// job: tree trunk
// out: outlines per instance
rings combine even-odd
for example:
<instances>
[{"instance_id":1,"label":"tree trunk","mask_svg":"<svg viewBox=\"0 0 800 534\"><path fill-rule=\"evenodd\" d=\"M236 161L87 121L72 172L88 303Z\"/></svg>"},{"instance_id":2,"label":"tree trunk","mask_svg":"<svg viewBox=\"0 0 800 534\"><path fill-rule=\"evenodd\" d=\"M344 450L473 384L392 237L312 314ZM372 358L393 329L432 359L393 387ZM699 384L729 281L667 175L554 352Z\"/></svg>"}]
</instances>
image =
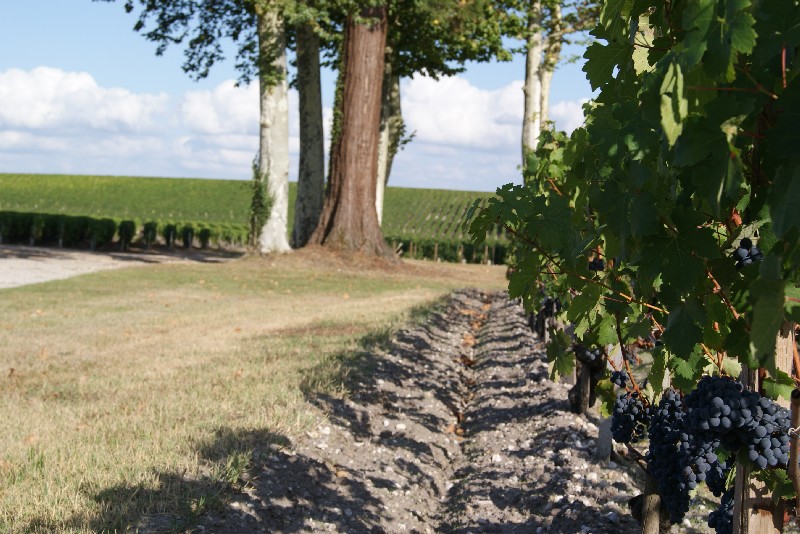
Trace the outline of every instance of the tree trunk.
<instances>
[{"instance_id":1,"label":"tree trunk","mask_svg":"<svg viewBox=\"0 0 800 534\"><path fill-rule=\"evenodd\" d=\"M403 122L401 110L400 87L400 77L392 73L392 48L386 47L386 64L384 70L381 110L380 133L378 159L378 171L376 181L376 208L379 224L383 223L382 218L385 191L390 175L393 159L397 152L403 127Z\"/></svg>"},{"instance_id":2,"label":"tree trunk","mask_svg":"<svg viewBox=\"0 0 800 534\"><path fill-rule=\"evenodd\" d=\"M381 98L387 28L386 6L364 9L361 14L362 18L378 19L373 22L356 23L351 15L346 22L343 52L344 85L341 129L332 150L330 177L320 222L308 242L345 251L357 251L370 255L394 257L381 232L375 208L378 146Z\"/></svg>"},{"instance_id":3,"label":"tree trunk","mask_svg":"<svg viewBox=\"0 0 800 534\"><path fill-rule=\"evenodd\" d=\"M319 38L309 25L302 25L297 30L297 83L299 95L299 116L300 150L298 182L291 245L296 248L305 246L318 223L322 209L325 189L323 116L322 108L319 51Z\"/></svg>"},{"instance_id":4,"label":"tree trunk","mask_svg":"<svg viewBox=\"0 0 800 534\"><path fill-rule=\"evenodd\" d=\"M289 137L288 118L288 89L286 77L285 34L281 15L275 11L267 11L258 15L259 57L263 63L260 67L260 136L258 165L261 179L267 181L267 189L271 204L270 214L261 232L259 240L259 250L263 253L290 251L290 247L287 239L288 217L288 179L289 165L288 142Z\"/></svg>"},{"instance_id":5,"label":"tree trunk","mask_svg":"<svg viewBox=\"0 0 800 534\"><path fill-rule=\"evenodd\" d=\"M540 127L544 125L549 119L549 101L551 82L555 68L559 60L562 47L563 31L561 4L555 4L552 8L549 24L550 30L544 50L544 59L541 65L541 73L540 77L541 81Z\"/></svg>"},{"instance_id":6,"label":"tree trunk","mask_svg":"<svg viewBox=\"0 0 800 534\"><path fill-rule=\"evenodd\" d=\"M541 97L542 85L541 72L543 45L542 28L542 12L540 0L534 0L528 13L528 30L525 79L523 90L525 96L524 101L524 113L522 131L522 153L524 166L529 152L535 149L541 128Z\"/></svg>"}]
</instances>

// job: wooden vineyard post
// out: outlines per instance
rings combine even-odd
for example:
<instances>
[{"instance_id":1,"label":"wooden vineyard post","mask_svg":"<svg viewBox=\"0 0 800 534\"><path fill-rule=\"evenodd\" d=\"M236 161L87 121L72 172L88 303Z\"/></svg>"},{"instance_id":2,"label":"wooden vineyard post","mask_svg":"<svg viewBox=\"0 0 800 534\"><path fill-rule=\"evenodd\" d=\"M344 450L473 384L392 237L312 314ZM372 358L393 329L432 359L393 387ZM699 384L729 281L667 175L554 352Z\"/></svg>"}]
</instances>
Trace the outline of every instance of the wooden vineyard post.
<instances>
[{"instance_id":1,"label":"wooden vineyard post","mask_svg":"<svg viewBox=\"0 0 800 534\"><path fill-rule=\"evenodd\" d=\"M597 443L594 459L598 462L604 463L609 462L613 448L613 438L611 430L611 416L600 419ZM607 366L610 370L623 368L623 357L621 349L619 345L607 346L608 357L609 361Z\"/></svg>"},{"instance_id":2,"label":"wooden vineyard post","mask_svg":"<svg viewBox=\"0 0 800 534\"><path fill-rule=\"evenodd\" d=\"M434 244L434 248L433 261L438 261L438 242L435 242Z\"/></svg>"},{"instance_id":3,"label":"wooden vineyard post","mask_svg":"<svg viewBox=\"0 0 800 534\"><path fill-rule=\"evenodd\" d=\"M644 499L642 510L642 534L659 534L661 531L661 498L658 492L658 484L655 478L647 473L645 482Z\"/></svg>"},{"instance_id":4,"label":"wooden vineyard post","mask_svg":"<svg viewBox=\"0 0 800 534\"><path fill-rule=\"evenodd\" d=\"M773 507L771 496L764 484L752 478L749 466L740 462L736 465L735 496L733 518L733 534L776 534L782 532L784 524L784 512L783 507ZM784 322L779 332L776 344L776 368L791 375L794 351L794 325L788 322ZM740 379L746 388L757 391L761 385L758 370L750 369L744 366ZM784 399L778 399L778 403L785 407L789 407L788 401Z\"/></svg>"}]
</instances>

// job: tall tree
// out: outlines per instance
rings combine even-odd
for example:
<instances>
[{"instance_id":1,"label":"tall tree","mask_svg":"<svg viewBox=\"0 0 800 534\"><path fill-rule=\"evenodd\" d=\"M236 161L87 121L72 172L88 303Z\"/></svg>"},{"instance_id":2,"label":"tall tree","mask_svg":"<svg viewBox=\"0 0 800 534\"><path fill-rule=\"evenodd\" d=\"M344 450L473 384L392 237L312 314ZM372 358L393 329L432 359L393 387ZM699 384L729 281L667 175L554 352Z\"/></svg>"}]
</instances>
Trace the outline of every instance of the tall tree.
<instances>
[{"instance_id":1,"label":"tall tree","mask_svg":"<svg viewBox=\"0 0 800 534\"><path fill-rule=\"evenodd\" d=\"M318 223L323 204L325 183L324 154L324 136L320 70L320 39L310 22L300 24L296 29L297 83L299 103L300 154L297 195L296 199L291 243L294 248L304 247Z\"/></svg>"},{"instance_id":2,"label":"tall tree","mask_svg":"<svg viewBox=\"0 0 800 534\"><path fill-rule=\"evenodd\" d=\"M499 0L498 7L508 14L504 30L507 35L523 39L524 44L519 51L526 53L526 62L524 86L524 106L521 143L523 162L536 147L542 129L549 120L549 99L551 82L555 68L561 60L563 46L581 38L585 32L593 27L597 20L599 9L597 0Z\"/></svg>"},{"instance_id":3,"label":"tall tree","mask_svg":"<svg viewBox=\"0 0 800 534\"><path fill-rule=\"evenodd\" d=\"M271 206L269 216L259 235L259 251L263 253L286 252L291 249L287 238L288 226L289 125L288 90L286 75L286 39L283 17L277 4L268 2L259 2L254 6L257 16L259 83L260 104L258 168L261 180L265 183Z\"/></svg>"},{"instance_id":4,"label":"tall tree","mask_svg":"<svg viewBox=\"0 0 800 534\"><path fill-rule=\"evenodd\" d=\"M511 54L504 49L502 41L504 13L493 5L492 0L477 0L454 2L446 0L431 0L426 2L407 2L397 1L390 3L388 15L389 32L387 37L386 58L382 99L378 174L376 178L377 188L376 208L380 221L383 207L383 192L388 182L395 155L413 135L407 137L401 110L400 77L410 77L420 73L431 77L450 76L464 71L466 61L511 60Z\"/></svg>"},{"instance_id":5,"label":"tall tree","mask_svg":"<svg viewBox=\"0 0 800 534\"><path fill-rule=\"evenodd\" d=\"M379 126L387 27L387 6L363 7L357 15L349 15L346 20L341 62L343 73L341 129L334 139L331 154L330 178L320 221L309 242L347 251L357 251L372 255L393 257L393 252L386 243L380 230L376 211L371 208L375 205Z\"/></svg>"},{"instance_id":6,"label":"tall tree","mask_svg":"<svg viewBox=\"0 0 800 534\"><path fill-rule=\"evenodd\" d=\"M272 207L267 222L261 230L259 248L261 252L284 251L289 250L287 238L288 200L288 95L286 87L285 28L283 12L291 7L291 0L164 0L157 2L150 0L125 0L126 12L133 12L138 4L141 10L133 30L142 33L147 39L157 43L156 55L162 55L169 45L185 43L183 70L196 80L207 77L214 64L224 59L223 42L228 39L237 44L236 66L240 73L240 82L246 83L257 77L260 89L259 154L257 160L258 175L265 180ZM112 2L116 0L98 0Z\"/></svg>"}]
</instances>

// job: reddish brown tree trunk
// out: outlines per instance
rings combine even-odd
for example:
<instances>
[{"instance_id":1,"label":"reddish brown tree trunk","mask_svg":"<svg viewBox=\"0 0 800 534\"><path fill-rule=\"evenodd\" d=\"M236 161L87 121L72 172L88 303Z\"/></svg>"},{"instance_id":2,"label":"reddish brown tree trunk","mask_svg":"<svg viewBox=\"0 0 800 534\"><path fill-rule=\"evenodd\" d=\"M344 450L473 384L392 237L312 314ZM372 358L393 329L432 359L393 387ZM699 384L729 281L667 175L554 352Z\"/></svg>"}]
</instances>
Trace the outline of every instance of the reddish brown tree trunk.
<instances>
[{"instance_id":1,"label":"reddish brown tree trunk","mask_svg":"<svg viewBox=\"0 0 800 534\"><path fill-rule=\"evenodd\" d=\"M352 17L348 17L345 30L342 67L344 71L343 105L341 132L332 149L330 177L320 222L308 242L346 251L358 251L366 254L393 257L393 252L383 237L376 213L376 181L381 103L387 23L386 7L364 9L360 16L374 22L357 24Z\"/></svg>"}]
</instances>

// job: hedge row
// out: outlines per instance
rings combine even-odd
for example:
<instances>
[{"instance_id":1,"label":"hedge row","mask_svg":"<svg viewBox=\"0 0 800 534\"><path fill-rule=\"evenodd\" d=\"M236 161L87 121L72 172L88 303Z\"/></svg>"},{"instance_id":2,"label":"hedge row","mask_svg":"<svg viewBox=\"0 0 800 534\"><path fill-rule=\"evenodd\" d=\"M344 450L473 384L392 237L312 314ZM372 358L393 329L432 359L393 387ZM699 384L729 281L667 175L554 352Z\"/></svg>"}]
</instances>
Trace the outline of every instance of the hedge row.
<instances>
[{"instance_id":1,"label":"hedge row","mask_svg":"<svg viewBox=\"0 0 800 534\"><path fill-rule=\"evenodd\" d=\"M108 246L116 242L123 251L135 242L149 247L155 244L163 244L171 248L179 243L185 248L196 246L205 248L213 244L219 246L247 244L248 229L246 225L201 223L189 221L142 221L135 219L102 218L26 212L0 211L0 243L23 243L31 245L55 245L62 247L90 248L94 249Z\"/></svg>"},{"instance_id":2,"label":"hedge row","mask_svg":"<svg viewBox=\"0 0 800 534\"><path fill-rule=\"evenodd\" d=\"M431 238L420 238L414 239L393 237L389 236L385 239L396 248L400 250L403 258L436 260L450 262L485 263L504 264L509 252L509 244L500 242L486 245L477 245L468 241L446 240L439 240Z\"/></svg>"}]
</instances>

